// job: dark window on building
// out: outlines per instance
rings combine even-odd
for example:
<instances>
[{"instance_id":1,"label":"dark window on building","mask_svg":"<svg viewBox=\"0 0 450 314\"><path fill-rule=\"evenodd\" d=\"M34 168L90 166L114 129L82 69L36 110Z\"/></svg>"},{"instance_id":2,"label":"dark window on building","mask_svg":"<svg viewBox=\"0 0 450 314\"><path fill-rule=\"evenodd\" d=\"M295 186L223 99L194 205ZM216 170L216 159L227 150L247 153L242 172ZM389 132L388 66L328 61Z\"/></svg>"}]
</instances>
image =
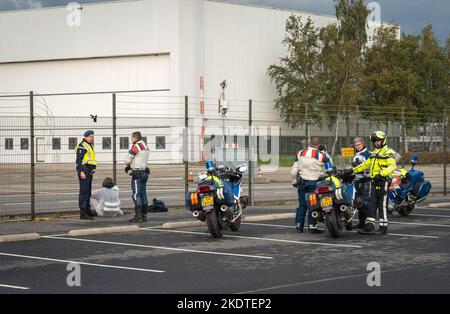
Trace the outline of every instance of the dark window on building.
<instances>
[{"instance_id":1,"label":"dark window on building","mask_svg":"<svg viewBox=\"0 0 450 314\"><path fill-rule=\"evenodd\" d=\"M111 137L103 137L102 140L102 149L105 150L110 150L112 146L111 143Z\"/></svg>"},{"instance_id":2,"label":"dark window on building","mask_svg":"<svg viewBox=\"0 0 450 314\"><path fill-rule=\"evenodd\" d=\"M20 143L21 147L21 150L28 150L29 148L29 139L27 138L21 138L21 143L20 141L21 145Z\"/></svg>"},{"instance_id":3,"label":"dark window on building","mask_svg":"<svg viewBox=\"0 0 450 314\"><path fill-rule=\"evenodd\" d=\"M5 138L5 150L13 150L13 139L11 138Z\"/></svg>"},{"instance_id":4,"label":"dark window on building","mask_svg":"<svg viewBox=\"0 0 450 314\"><path fill-rule=\"evenodd\" d=\"M52 141L52 149L55 150L60 150L61 148L61 138L53 138Z\"/></svg>"},{"instance_id":5,"label":"dark window on building","mask_svg":"<svg viewBox=\"0 0 450 314\"><path fill-rule=\"evenodd\" d=\"M165 150L166 148L166 137L164 136L158 136L160 137L156 137L156 149L159 150Z\"/></svg>"},{"instance_id":6,"label":"dark window on building","mask_svg":"<svg viewBox=\"0 0 450 314\"><path fill-rule=\"evenodd\" d=\"M120 137L120 149L128 149L129 147L129 141L128 137Z\"/></svg>"},{"instance_id":7,"label":"dark window on building","mask_svg":"<svg viewBox=\"0 0 450 314\"><path fill-rule=\"evenodd\" d=\"M69 150L75 150L76 146L77 148L78 142L77 138L75 138L71 137L70 139L69 137L69 142L68 144Z\"/></svg>"}]
</instances>

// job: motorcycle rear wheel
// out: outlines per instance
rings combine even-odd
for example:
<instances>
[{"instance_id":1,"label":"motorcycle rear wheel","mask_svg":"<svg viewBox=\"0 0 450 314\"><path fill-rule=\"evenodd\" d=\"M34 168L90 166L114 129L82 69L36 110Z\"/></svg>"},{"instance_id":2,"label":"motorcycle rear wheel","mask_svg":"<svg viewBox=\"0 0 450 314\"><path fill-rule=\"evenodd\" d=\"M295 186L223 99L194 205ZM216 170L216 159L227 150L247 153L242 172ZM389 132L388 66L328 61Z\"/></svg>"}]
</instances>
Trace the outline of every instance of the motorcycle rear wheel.
<instances>
[{"instance_id":1,"label":"motorcycle rear wheel","mask_svg":"<svg viewBox=\"0 0 450 314\"><path fill-rule=\"evenodd\" d=\"M340 238L342 234L342 233L339 227L337 213L336 215L336 210L334 207L330 212L325 214L325 219L327 228L331 237L334 238Z\"/></svg>"},{"instance_id":2,"label":"motorcycle rear wheel","mask_svg":"<svg viewBox=\"0 0 450 314\"><path fill-rule=\"evenodd\" d=\"M218 218L216 210L214 210L212 211L206 215L208 230L213 237L216 238L220 238L223 236L222 229L219 224Z\"/></svg>"}]
</instances>

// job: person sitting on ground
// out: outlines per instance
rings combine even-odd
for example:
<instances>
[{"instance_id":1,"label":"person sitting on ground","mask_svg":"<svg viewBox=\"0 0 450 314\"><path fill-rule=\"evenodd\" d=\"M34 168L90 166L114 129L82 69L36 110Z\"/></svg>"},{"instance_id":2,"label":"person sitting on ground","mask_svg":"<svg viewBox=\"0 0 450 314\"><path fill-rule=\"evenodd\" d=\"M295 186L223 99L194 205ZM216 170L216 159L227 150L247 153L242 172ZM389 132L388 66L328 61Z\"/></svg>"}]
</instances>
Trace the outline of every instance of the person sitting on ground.
<instances>
[{"instance_id":1,"label":"person sitting on ground","mask_svg":"<svg viewBox=\"0 0 450 314\"><path fill-rule=\"evenodd\" d=\"M116 217L124 215L124 214L120 208L119 188L116 186L111 178L108 177L104 179L101 189L94 190L92 193L91 200L92 207L95 209L96 213L99 217Z\"/></svg>"}]
</instances>

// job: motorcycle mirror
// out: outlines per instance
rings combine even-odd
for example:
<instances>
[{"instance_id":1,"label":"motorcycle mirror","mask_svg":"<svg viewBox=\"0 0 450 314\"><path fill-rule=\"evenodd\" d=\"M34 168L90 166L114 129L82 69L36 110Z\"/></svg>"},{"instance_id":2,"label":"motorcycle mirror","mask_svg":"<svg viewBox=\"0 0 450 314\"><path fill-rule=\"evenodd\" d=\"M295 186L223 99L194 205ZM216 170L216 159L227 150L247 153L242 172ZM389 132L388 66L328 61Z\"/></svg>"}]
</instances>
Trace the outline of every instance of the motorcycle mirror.
<instances>
[{"instance_id":1,"label":"motorcycle mirror","mask_svg":"<svg viewBox=\"0 0 450 314\"><path fill-rule=\"evenodd\" d=\"M414 155L411 160L411 164L414 166L417 165L419 159L417 155Z\"/></svg>"},{"instance_id":2,"label":"motorcycle mirror","mask_svg":"<svg viewBox=\"0 0 450 314\"><path fill-rule=\"evenodd\" d=\"M237 167L237 171L241 173L242 173L246 172L248 168L247 165L241 165Z\"/></svg>"}]
</instances>

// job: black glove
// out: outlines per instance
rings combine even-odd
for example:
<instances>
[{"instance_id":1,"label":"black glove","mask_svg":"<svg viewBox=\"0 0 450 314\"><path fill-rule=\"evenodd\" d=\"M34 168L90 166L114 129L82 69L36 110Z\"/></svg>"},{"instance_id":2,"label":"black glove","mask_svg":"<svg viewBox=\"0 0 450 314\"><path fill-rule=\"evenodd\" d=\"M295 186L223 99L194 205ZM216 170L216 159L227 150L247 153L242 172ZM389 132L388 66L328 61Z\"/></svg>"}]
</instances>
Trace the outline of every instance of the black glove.
<instances>
[{"instance_id":1,"label":"black glove","mask_svg":"<svg viewBox=\"0 0 450 314\"><path fill-rule=\"evenodd\" d=\"M131 169L132 168L128 165L127 165L124 170L125 170L125 173L129 174L128 173Z\"/></svg>"},{"instance_id":2,"label":"black glove","mask_svg":"<svg viewBox=\"0 0 450 314\"><path fill-rule=\"evenodd\" d=\"M292 184L294 188L298 188L298 184Z\"/></svg>"}]
</instances>

